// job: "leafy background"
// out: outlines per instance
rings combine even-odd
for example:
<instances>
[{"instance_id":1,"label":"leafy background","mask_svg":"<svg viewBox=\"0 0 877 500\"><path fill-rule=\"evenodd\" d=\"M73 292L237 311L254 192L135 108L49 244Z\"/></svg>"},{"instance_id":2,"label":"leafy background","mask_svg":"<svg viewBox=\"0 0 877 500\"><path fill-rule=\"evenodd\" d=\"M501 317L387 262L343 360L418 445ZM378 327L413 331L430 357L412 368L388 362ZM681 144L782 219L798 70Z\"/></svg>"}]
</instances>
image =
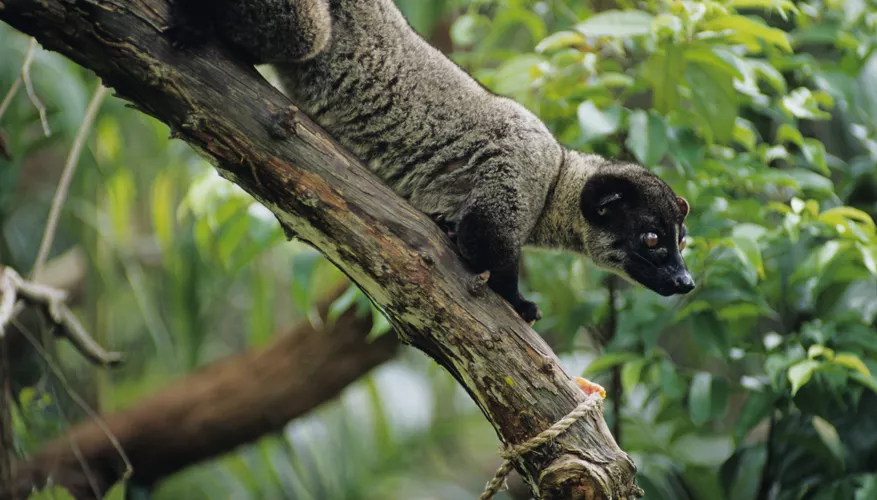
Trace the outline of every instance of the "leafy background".
<instances>
[{"instance_id":1,"label":"leafy background","mask_svg":"<svg viewBox=\"0 0 877 500\"><path fill-rule=\"evenodd\" d=\"M528 252L524 286L546 314L536 327L561 355L568 369L598 380L611 390L606 416L623 448L634 457L647 499L877 499L877 333L877 229L877 87L877 4L864 0L795 2L783 0L656 1L397 0L414 27L490 89L512 97L540 115L565 145L642 162L665 179L692 204L685 257L699 286L685 297L664 298L606 275L577 256ZM128 354L129 362L120 371L94 372L62 343L55 354L67 384L102 412L125 407L211 360L268 342L276 332L312 315L318 284L342 279L329 263L302 244L286 244L272 217L242 192L221 179L181 141L169 141L166 127L112 99L103 105L74 180L55 247L52 272L80 273L77 312L98 340ZM418 353L408 352L373 372L333 402L288 425L282 433L176 475L154 492L154 498L474 498L497 464L495 435L449 376ZM10 158L0 157L0 261L23 271L32 264L61 165L97 83L94 76L54 54L38 50L31 71L36 91L47 107L52 136L45 138L35 109L22 91L0 121ZM17 360L16 451L28 454L83 413L40 360ZM19 72L29 40L0 25L0 90L9 88ZM363 296L353 288L334 307L338 311Z\"/></svg>"}]
</instances>

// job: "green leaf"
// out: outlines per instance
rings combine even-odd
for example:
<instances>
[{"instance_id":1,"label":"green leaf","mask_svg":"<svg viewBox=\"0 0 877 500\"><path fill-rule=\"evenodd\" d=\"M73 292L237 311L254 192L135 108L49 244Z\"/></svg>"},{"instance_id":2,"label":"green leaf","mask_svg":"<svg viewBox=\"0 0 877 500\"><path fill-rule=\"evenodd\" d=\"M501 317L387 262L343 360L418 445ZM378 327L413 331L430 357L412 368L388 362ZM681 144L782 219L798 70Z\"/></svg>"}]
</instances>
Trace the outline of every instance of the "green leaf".
<instances>
[{"instance_id":1,"label":"green leaf","mask_svg":"<svg viewBox=\"0 0 877 500\"><path fill-rule=\"evenodd\" d=\"M372 305L371 308L371 316L373 323L373 325L367 337L369 341L376 339L389 332L392 330L392 326L383 313Z\"/></svg>"},{"instance_id":2,"label":"green leaf","mask_svg":"<svg viewBox=\"0 0 877 500\"><path fill-rule=\"evenodd\" d=\"M839 465L838 470L843 470L845 461L845 457L844 448L841 442L836 428L829 422L817 416L813 416L811 422L814 428L821 441L831 453L832 456Z\"/></svg>"},{"instance_id":3,"label":"green leaf","mask_svg":"<svg viewBox=\"0 0 877 500\"><path fill-rule=\"evenodd\" d=\"M699 426L705 424L711 418L711 405L712 397L711 393L712 381L712 377L709 373L701 372L696 374L692 381L689 396L689 414L693 424Z\"/></svg>"},{"instance_id":4,"label":"green leaf","mask_svg":"<svg viewBox=\"0 0 877 500\"><path fill-rule=\"evenodd\" d=\"M666 47L664 51L656 51L649 58L645 64L642 74L651 85L653 93L653 108L664 116L678 107L679 97L679 91L678 87L685 72L686 63L682 49L674 45Z\"/></svg>"},{"instance_id":5,"label":"green leaf","mask_svg":"<svg viewBox=\"0 0 877 500\"><path fill-rule=\"evenodd\" d=\"M350 309L361 293L359 289L356 285L351 283L343 294L331 304L327 313L327 319L333 322L337 320L343 313Z\"/></svg>"},{"instance_id":6,"label":"green leaf","mask_svg":"<svg viewBox=\"0 0 877 500\"><path fill-rule=\"evenodd\" d=\"M854 354L848 353L839 353L831 361L830 363L845 367L861 374L865 377L871 377L871 373L867 366L859 357Z\"/></svg>"},{"instance_id":7,"label":"green leaf","mask_svg":"<svg viewBox=\"0 0 877 500\"><path fill-rule=\"evenodd\" d=\"M700 467L717 467L727 460L732 454L734 449L733 440L727 436L702 436L694 434L686 434L674 442L672 448L672 455L682 463Z\"/></svg>"},{"instance_id":8,"label":"green leaf","mask_svg":"<svg viewBox=\"0 0 877 500\"><path fill-rule=\"evenodd\" d=\"M803 141L801 147L805 160L818 172L829 177L830 173L826 160L826 152L824 144L816 139L808 138Z\"/></svg>"},{"instance_id":9,"label":"green leaf","mask_svg":"<svg viewBox=\"0 0 877 500\"><path fill-rule=\"evenodd\" d=\"M591 17L576 26L576 30L587 36L627 37L650 34L653 16L647 12L636 10L619 11L615 10L607 10Z\"/></svg>"},{"instance_id":10,"label":"green leaf","mask_svg":"<svg viewBox=\"0 0 877 500\"><path fill-rule=\"evenodd\" d=\"M831 118L831 114L821 109L820 106L821 102L808 88L802 87L794 90L787 95L782 97L782 107L790 116L801 119L816 120L822 120Z\"/></svg>"},{"instance_id":11,"label":"green leaf","mask_svg":"<svg viewBox=\"0 0 877 500\"><path fill-rule=\"evenodd\" d=\"M685 61L710 66L719 71L725 73L727 77L734 79L741 80L744 78L740 70L733 64L724 59L714 51L711 46L703 45L694 45L684 51Z\"/></svg>"},{"instance_id":12,"label":"green leaf","mask_svg":"<svg viewBox=\"0 0 877 500\"><path fill-rule=\"evenodd\" d=\"M675 401L680 400L684 397L686 390L686 385L685 381L676 371L674 364L668 360L664 360L661 364L660 381L661 379L661 389L665 397Z\"/></svg>"},{"instance_id":13,"label":"green leaf","mask_svg":"<svg viewBox=\"0 0 877 500\"><path fill-rule=\"evenodd\" d=\"M855 221L863 224L871 228L875 228L875 222L867 212L848 206L841 206L824 211L819 215L817 220L832 225L844 225L847 220Z\"/></svg>"},{"instance_id":14,"label":"green leaf","mask_svg":"<svg viewBox=\"0 0 877 500\"><path fill-rule=\"evenodd\" d=\"M170 174L166 171L161 171L157 173L152 185L151 213L153 229L157 240L163 249L167 250L171 245L173 241L174 225L174 183Z\"/></svg>"},{"instance_id":15,"label":"green leaf","mask_svg":"<svg viewBox=\"0 0 877 500\"><path fill-rule=\"evenodd\" d=\"M700 124L705 133L708 142L728 143L733 138L733 130L737 114L737 98L732 79L723 71L718 69L714 66L700 63L688 62L685 71L685 76L691 91L691 100L700 119Z\"/></svg>"},{"instance_id":16,"label":"green leaf","mask_svg":"<svg viewBox=\"0 0 877 500\"><path fill-rule=\"evenodd\" d=\"M73 496L65 488L58 486L50 486L31 494L31 495L26 498L29 500L75 500Z\"/></svg>"},{"instance_id":17,"label":"green leaf","mask_svg":"<svg viewBox=\"0 0 877 500\"><path fill-rule=\"evenodd\" d=\"M643 165L648 166L657 165L668 151L668 141L666 127L663 118L651 112L636 110L629 116L630 127L626 145Z\"/></svg>"},{"instance_id":18,"label":"green leaf","mask_svg":"<svg viewBox=\"0 0 877 500\"><path fill-rule=\"evenodd\" d=\"M776 397L772 392L764 391L749 392L745 402L736 419L734 426L735 436L738 441L742 441L749 432L768 417L774 408Z\"/></svg>"},{"instance_id":19,"label":"green leaf","mask_svg":"<svg viewBox=\"0 0 877 500\"><path fill-rule=\"evenodd\" d=\"M704 29L718 32L730 30L727 39L733 43L743 44L753 53L761 52L761 45L760 40L777 47L788 53L794 52L785 32L779 29L772 28L743 16L739 15L718 17L704 24Z\"/></svg>"},{"instance_id":20,"label":"green leaf","mask_svg":"<svg viewBox=\"0 0 877 500\"><path fill-rule=\"evenodd\" d=\"M642 358L637 354L626 352L613 352L604 354L589 364L582 376L586 378L602 373L603 373L616 366L630 362Z\"/></svg>"},{"instance_id":21,"label":"green leaf","mask_svg":"<svg viewBox=\"0 0 877 500\"><path fill-rule=\"evenodd\" d=\"M808 359L799 362L791 366L788 371L788 378L792 385L792 395L797 394L798 390L810 381L814 372L820 367L820 362Z\"/></svg>"},{"instance_id":22,"label":"green leaf","mask_svg":"<svg viewBox=\"0 0 877 500\"><path fill-rule=\"evenodd\" d=\"M621 122L621 107L617 104L604 111L597 108L592 101L586 101L579 105L577 113L581 131L584 139L587 142L615 133L618 129Z\"/></svg>"},{"instance_id":23,"label":"green leaf","mask_svg":"<svg viewBox=\"0 0 877 500\"><path fill-rule=\"evenodd\" d=\"M742 262L752 269L755 278L765 278L765 272L761 251L756 241L745 237L733 237L729 239ZM751 284L757 283L757 279L748 278Z\"/></svg>"},{"instance_id":24,"label":"green leaf","mask_svg":"<svg viewBox=\"0 0 877 500\"><path fill-rule=\"evenodd\" d=\"M738 117L737 117L734 124L733 137L734 141L743 146L748 151L754 151L757 144L757 132L754 125L748 120Z\"/></svg>"},{"instance_id":25,"label":"green leaf","mask_svg":"<svg viewBox=\"0 0 877 500\"><path fill-rule=\"evenodd\" d=\"M799 10L791 0L731 0L726 3L726 5L735 9L752 9L756 8L766 10L775 9L781 13L785 11L796 12Z\"/></svg>"},{"instance_id":26,"label":"green leaf","mask_svg":"<svg viewBox=\"0 0 877 500\"><path fill-rule=\"evenodd\" d=\"M489 27L489 20L483 16L471 14L464 14L455 20L450 30L451 38L455 44L464 47L469 47L473 45L482 37Z\"/></svg>"},{"instance_id":27,"label":"green leaf","mask_svg":"<svg viewBox=\"0 0 877 500\"><path fill-rule=\"evenodd\" d=\"M317 263L322 257L319 252L312 250L306 250L294 256L292 262L292 280L291 284L292 290L291 294L294 305L298 308L300 312L307 314L309 313L313 303L311 291L311 282Z\"/></svg>"},{"instance_id":28,"label":"green leaf","mask_svg":"<svg viewBox=\"0 0 877 500\"><path fill-rule=\"evenodd\" d=\"M560 31L562 32L555 33L542 40L535 48L536 52L541 53L556 51L557 50L572 47L577 47L585 44L585 39L580 33L569 31Z\"/></svg>"}]
</instances>

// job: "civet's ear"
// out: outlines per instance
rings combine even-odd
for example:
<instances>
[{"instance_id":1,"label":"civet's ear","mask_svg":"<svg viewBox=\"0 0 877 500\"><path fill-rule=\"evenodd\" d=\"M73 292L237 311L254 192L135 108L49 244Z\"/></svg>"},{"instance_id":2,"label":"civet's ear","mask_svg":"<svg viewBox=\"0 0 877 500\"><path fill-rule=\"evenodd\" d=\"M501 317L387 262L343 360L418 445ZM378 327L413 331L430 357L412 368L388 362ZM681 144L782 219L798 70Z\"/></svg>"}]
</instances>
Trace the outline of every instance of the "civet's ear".
<instances>
[{"instance_id":1,"label":"civet's ear","mask_svg":"<svg viewBox=\"0 0 877 500\"><path fill-rule=\"evenodd\" d=\"M690 211L690 206L686 199L682 197L677 196L677 202L681 212L682 212L682 216L683 220L686 218Z\"/></svg>"},{"instance_id":2,"label":"civet's ear","mask_svg":"<svg viewBox=\"0 0 877 500\"><path fill-rule=\"evenodd\" d=\"M638 197L636 187L630 180L613 175L597 174L592 177L586 182L581 195L580 206L585 217L593 223L610 219L620 211L621 206L629 207L637 203Z\"/></svg>"}]
</instances>

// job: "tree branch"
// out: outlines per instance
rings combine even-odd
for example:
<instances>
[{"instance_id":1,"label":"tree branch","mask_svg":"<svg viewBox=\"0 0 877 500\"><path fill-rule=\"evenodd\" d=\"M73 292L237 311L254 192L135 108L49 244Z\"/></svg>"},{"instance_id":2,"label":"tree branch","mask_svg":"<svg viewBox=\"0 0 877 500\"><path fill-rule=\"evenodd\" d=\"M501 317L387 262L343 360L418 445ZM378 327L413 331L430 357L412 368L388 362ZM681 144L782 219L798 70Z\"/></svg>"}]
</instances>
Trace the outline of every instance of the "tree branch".
<instances>
[{"instance_id":1,"label":"tree branch","mask_svg":"<svg viewBox=\"0 0 877 500\"><path fill-rule=\"evenodd\" d=\"M220 174L244 188L275 213L287 232L312 244L353 279L387 316L403 340L419 348L447 369L468 391L506 445L522 444L565 416L586 398L542 339L494 293L470 293L473 276L433 222L399 198L250 67L230 57L227 50L214 45L184 52L173 49L162 33L169 23L167 0L77 0L0 0L0 19L37 38L44 47L54 50L95 71L105 83L140 109L168 124L176 135L216 160ZM631 498L639 493L634 481L635 467L629 457L616 446L599 410L589 414L554 440L514 461L536 497L547 499Z\"/></svg>"},{"instance_id":2,"label":"tree branch","mask_svg":"<svg viewBox=\"0 0 877 500\"><path fill-rule=\"evenodd\" d=\"M267 346L227 358L193 374L131 408L104 418L105 430L92 421L81 423L48 445L26 463L20 465L14 481L17 497L0 495L0 499L25 498L32 487L41 488L50 477L54 483L66 487L78 500L96 498L95 488L102 497L127 468L109 437L113 435L126 452L138 483L151 484L198 462L217 456L283 428L288 422L336 396L342 389L372 369L395 356L398 343L391 334L373 341L366 340L373 325L371 319L357 317L354 306L335 321L318 330L306 322ZM324 318L332 299L339 297L340 291L318 306Z\"/></svg>"}]
</instances>

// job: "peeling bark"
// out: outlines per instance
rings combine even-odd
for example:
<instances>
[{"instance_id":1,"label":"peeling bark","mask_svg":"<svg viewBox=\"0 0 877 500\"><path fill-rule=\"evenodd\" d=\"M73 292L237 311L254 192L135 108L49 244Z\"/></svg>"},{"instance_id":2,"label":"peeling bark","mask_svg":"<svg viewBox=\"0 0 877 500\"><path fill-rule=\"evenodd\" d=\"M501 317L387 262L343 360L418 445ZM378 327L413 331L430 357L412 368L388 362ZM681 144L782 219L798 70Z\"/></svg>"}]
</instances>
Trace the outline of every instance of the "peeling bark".
<instances>
[{"instance_id":1,"label":"peeling bark","mask_svg":"<svg viewBox=\"0 0 877 500\"><path fill-rule=\"evenodd\" d=\"M528 440L568 413L585 397L543 340L495 293L473 294L468 290L474 277L459 258L446 236L426 217L397 196L251 68L232 58L223 48L213 45L183 52L173 49L162 33L169 21L167 0L0 0L0 19L37 39L45 48L59 52L95 72L122 97L170 126L174 134L216 161L219 172L272 210L288 233L309 242L352 278L387 316L403 340L424 351L458 379L492 424L503 443L517 444ZM592 413L548 445L518 460L516 466L537 498L632 498L636 494L634 462L614 442L599 411Z\"/></svg>"}]
</instances>

